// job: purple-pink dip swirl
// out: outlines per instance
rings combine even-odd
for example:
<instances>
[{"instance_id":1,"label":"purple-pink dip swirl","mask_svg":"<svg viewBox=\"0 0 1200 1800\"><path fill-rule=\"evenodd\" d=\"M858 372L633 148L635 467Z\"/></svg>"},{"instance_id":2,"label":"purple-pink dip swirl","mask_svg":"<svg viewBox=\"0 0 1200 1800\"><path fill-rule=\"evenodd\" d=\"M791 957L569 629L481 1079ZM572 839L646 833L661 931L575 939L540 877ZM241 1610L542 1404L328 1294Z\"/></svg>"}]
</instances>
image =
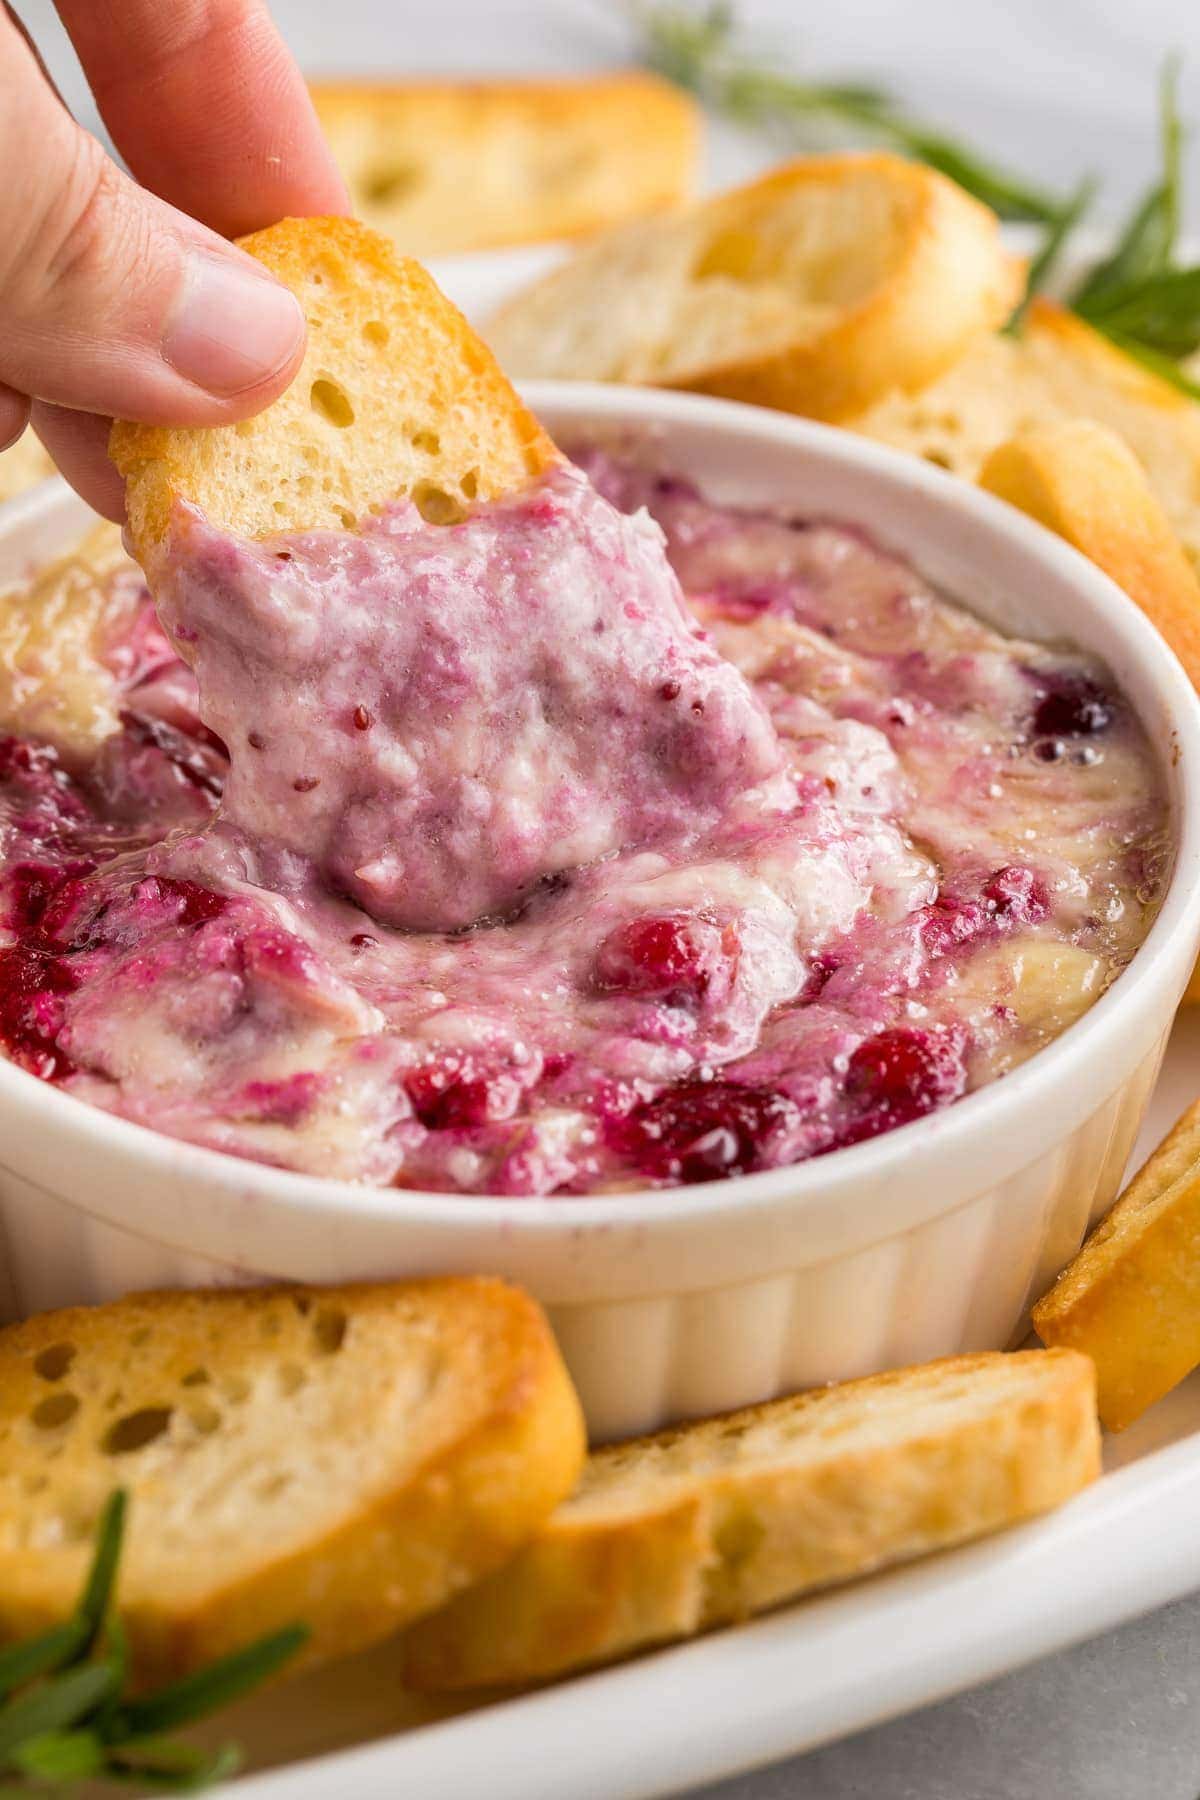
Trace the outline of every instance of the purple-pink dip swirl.
<instances>
[{"instance_id":1,"label":"purple-pink dip swirl","mask_svg":"<svg viewBox=\"0 0 1200 1800\"><path fill-rule=\"evenodd\" d=\"M174 522L174 573L160 593L164 623L200 680L174 655L129 567L102 578L112 629L95 650L120 722L86 757L37 735L15 699L0 735L0 1042L20 1065L93 1103L175 1136L290 1168L367 1182L479 1193L569 1193L696 1181L798 1161L901 1125L1006 1072L1076 1018L1120 972L1149 928L1170 866L1167 812L1154 756L1106 670L1076 652L998 637L858 530L805 516L720 506L636 456L582 454L592 485L563 470L526 495L438 527L397 506L365 530L236 543L182 511Z\"/></svg>"}]
</instances>

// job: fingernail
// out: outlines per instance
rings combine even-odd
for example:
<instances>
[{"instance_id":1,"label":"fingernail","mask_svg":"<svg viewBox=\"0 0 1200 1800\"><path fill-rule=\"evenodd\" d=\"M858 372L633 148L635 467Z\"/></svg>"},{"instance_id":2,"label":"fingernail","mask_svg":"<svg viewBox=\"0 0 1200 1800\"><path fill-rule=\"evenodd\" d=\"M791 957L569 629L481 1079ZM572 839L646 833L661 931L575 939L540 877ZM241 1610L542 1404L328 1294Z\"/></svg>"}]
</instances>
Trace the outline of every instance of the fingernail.
<instances>
[{"instance_id":1,"label":"fingernail","mask_svg":"<svg viewBox=\"0 0 1200 1800\"><path fill-rule=\"evenodd\" d=\"M189 253L182 284L164 334L163 354L179 374L213 394L234 395L270 377L291 360L302 338L305 322L297 299L286 287L231 260L196 251Z\"/></svg>"}]
</instances>

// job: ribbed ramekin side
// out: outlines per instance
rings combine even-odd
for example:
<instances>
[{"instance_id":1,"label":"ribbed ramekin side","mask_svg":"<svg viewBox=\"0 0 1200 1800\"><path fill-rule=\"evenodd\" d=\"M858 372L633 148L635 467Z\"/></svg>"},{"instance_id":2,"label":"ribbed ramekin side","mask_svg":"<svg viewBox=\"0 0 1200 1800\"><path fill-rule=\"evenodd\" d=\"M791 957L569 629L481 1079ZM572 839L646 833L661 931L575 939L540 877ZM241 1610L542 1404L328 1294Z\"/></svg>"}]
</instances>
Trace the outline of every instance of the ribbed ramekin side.
<instances>
[{"instance_id":1,"label":"ribbed ramekin side","mask_svg":"<svg viewBox=\"0 0 1200 1800\"><path fill-rule=\"evenodd\" d=\"M593 1435L600 1440L648 1430L668 1421L720 1411L784 1392L959 1352L1005 1347L1024 1331L1029 1306L1078 1247L1090 1220L1111 1202L1127 1162L1164 1048L1160 1041L1123 1086L1056 1148L952 1211L846 1256L739 1285L685 1294L550 1308L552 1320L581 1395Z\"/></svg>"},{"instance_id":2,"label":"ribbed ramekin side","mask_svg":"<svg viewBox=\"0 0 1200 1800\"><path fill-rule=\"evenodd\" d=\"M1029 1304L1075 1251L1091 1217L1108 1204L1116 1190L1162 1057L1163 1039L1138 1065L1123 1086L1054 1149L950 1211L835 1259L723 1287L549 1307L550 1314L596 1439L611 1438L757 1401L774 1394L965 1350L1004 1347L1021 1327ZM92 1216L75 1203L0 1169L0 1308L8 1317L73 1303L103 1300L142 1287L223 1283L250 1279L252 1273L160 1244ZM333 1262L326 1273L332 1281L362 1272ZM404 1267L404 1233L399 1227L393 1273Z\"/></svg>"}]
</instances>

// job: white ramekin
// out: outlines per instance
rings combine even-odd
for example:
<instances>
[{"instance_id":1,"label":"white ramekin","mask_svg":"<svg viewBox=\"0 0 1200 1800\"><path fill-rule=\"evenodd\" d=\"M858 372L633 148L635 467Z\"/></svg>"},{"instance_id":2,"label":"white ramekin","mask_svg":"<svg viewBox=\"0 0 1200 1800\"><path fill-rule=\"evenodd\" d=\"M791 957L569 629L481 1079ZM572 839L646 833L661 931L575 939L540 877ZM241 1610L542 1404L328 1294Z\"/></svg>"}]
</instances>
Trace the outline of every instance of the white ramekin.
<instances>
[{"instance_id":1,"label":"white ramekin","mask_svg":"<svg viewBox=\"0 0 1200 1800\"><path fill-rule=\"evenodd\" d=\"M1162 913L1126 973L1082 1020L1019 1070L942 1113L807 1165L690 1189L577 1199L483 1199L357 1187L284 1173L169 1140L90 1108L0 1061L0 1305L12 1313L111 1296L134 1287L271 1277L325 1280L436 1271L490 1271L519 1280L547 1304L597 1437L617 1435L794 1388L958 1350L1005 1345L1029 1302L1074 1251L1088 1222L1112 1197L1131 1148L1200 936L1200 707L1179 665L1137 609L1081 556L1009 507L926 466L837 431L727 402L647 391L548 384L529 389L532 401L562 441L628 424L657 433L663 463L692 472L711 492L859 521L1002 629L1078 643L1106 658L1148 729L1169 790L1178 852ZM78 532L82 509L56 484L10 509L0 533L0 580Z\"/></svg>"}]
</instances>

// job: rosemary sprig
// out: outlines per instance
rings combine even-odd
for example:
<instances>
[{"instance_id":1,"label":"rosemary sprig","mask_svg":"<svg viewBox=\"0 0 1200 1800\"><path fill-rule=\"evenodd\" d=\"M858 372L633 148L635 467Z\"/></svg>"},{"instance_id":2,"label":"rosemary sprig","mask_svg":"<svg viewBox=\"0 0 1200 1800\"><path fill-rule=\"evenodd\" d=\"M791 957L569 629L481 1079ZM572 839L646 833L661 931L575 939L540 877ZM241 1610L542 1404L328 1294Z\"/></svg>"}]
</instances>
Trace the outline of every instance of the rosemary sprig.
<instances>
[{"instance_id":1,"label":"rosemary sprig","mask_svg":"<svg viewBox=\"0 0 1200 1800\"><path fill-rule=\"evenodd\" d=\"M1025 298L1009 326L1018 330L1030 297L1047 284L1097 191L1090 178L1066 197L1045 192L908 116L892 96L876 87L850 82L808 82L752 56L741 47L734 8L724 0L702 4L680 0L628 0L646 62L726 116L794 144L819 143L840 132L893 147L943 172L1008 220L1040 224L1045 232L1030 268ZM1200 267L1179 268L1174 264L1179 226L1183 131L1178 104L1179 60L1174 56L1165 63L1161 85L1162 171L1134 211L1111 254L1087 273L1068 298L1068 305L1121 349L1186 394L1200 400L1200 387L1178 364L1200 347Z\"/></svg>"},{"instance_id":2,"label":"rosemary sprig","mask_svg":"<svg viewBox=\"0 0 1200 1800\"><path fill-rule=\"evenodd\" d=\"M120 1491L111 1496L101 1517L90 1572L72 1618L38 1637L0 1650L0 1777L16 1777L16 1784L0 1785L0 1797L35 1791L61 1793L80 1780L101 1780L169 1792L193 1792L236 1772L241 1754L231 1743L210 1751L164 1735L212 1713L244 1695L284 1665L306 1641L307 1630L296 1625L274 1633L146 1697L122 1699L129 1661L125 1634L109 1608L125 1530L126 1498Z\"/></svg>"}]
</instances>

